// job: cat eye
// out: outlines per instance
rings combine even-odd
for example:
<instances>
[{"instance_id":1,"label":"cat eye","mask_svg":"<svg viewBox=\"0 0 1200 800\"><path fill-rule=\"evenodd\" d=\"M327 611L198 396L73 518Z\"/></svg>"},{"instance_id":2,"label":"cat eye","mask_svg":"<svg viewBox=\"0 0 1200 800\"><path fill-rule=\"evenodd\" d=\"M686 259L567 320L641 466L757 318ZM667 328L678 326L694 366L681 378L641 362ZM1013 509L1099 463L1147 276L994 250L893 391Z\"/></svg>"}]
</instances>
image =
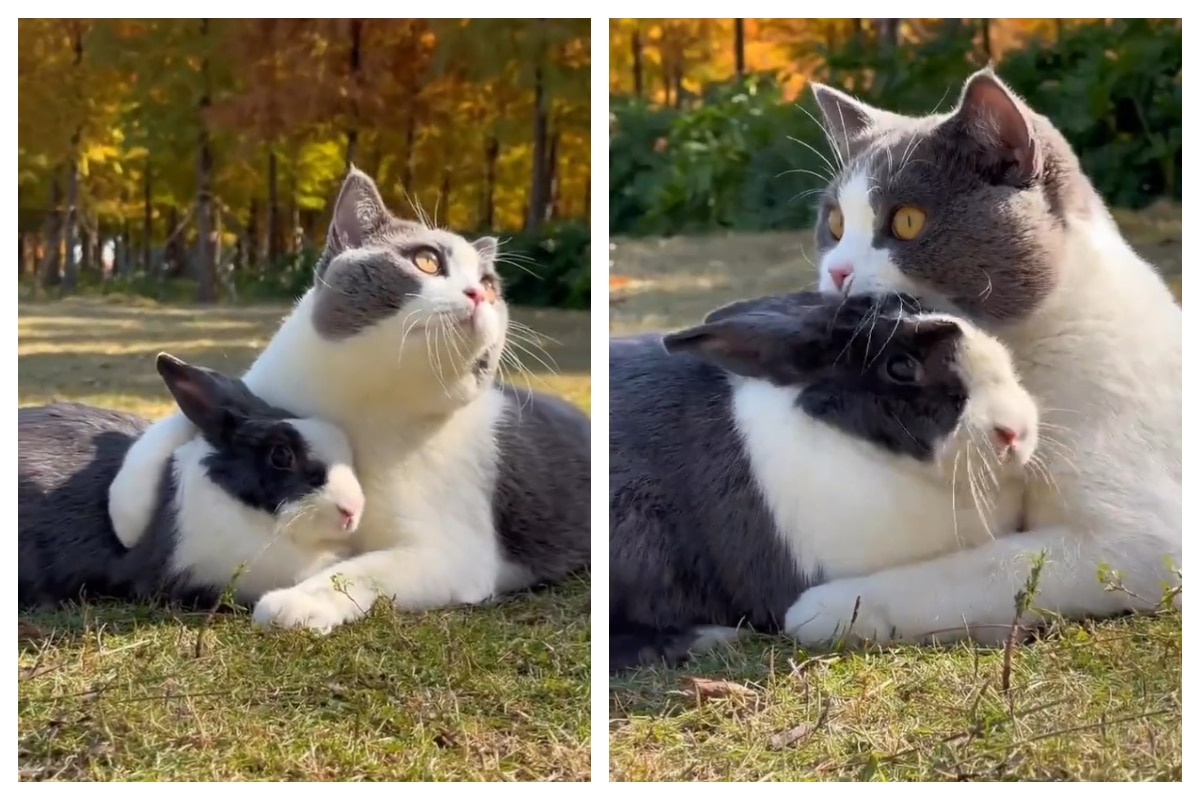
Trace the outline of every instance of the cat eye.
<instances>
[{"instance_id":1,"label":"cat eye","mask_svg":"<svg viewBox=\"0 0 1200 800\"><path fill-rule=\"evenodd\" d=\"M827 221L829 232L835 240L840 240L844 232L844 220L843 215L839 208L835 207L829 211Z\"/></svg>"},{"instance_id":2,"label":"cat eye","mask_svg":"<svg viewBox=\"0 0 1200 800\"><path fill-rule=\"evenodd\" d=\"M431 275L435 275L442 272L442 264L440 254L435 250L426 248L415 253L412 257L412 262L421 272Z\"/></svg>"},{"instance_id":3,"label":"cat eye","mask_svg":"<svg viewBox=\"0 0 1200 800\"><path fill-rule=\"evenodd\" d=\"M285 445L276 445L272 447L269 456L269 460L272 467L278 470L285 471L291 471L295 464L295 456L291 448Z\"/></svg>"},{"instance_id":4,"label":"cat eye","mask_svg":"<svg viewBox=\"0 0 1200 800\"><path fill-rule=\"evenodd\" d=\"M487 302L494 303L498 295L498 291L495 279L490 276L486 275L481 278L481 283L484 289Z\"/></svg>"},{"instance_id":5,"label":"cat eye","mask_svg":"<svg viewBox=\"0 0 1200 800\"><path fill-rule=\"evenodd\" d=\"M898 384L914 384L920 382L923 377L923 367L917 359L907 355L897 355L888 359L884 366L885 375L891 381Z\"/></svg>"},{"instance_id":6,"label":"cat eye","mask_svg":"<svg viewBox=\"0 0 1200 800\"><path fill-rule=\"evenodd\" d=\"M893 235L904 241L911 240L917 236L923 228L926 216L924 211L913 206L902 206L893 214L891 226Z\"/></svg>"}]
</instances>

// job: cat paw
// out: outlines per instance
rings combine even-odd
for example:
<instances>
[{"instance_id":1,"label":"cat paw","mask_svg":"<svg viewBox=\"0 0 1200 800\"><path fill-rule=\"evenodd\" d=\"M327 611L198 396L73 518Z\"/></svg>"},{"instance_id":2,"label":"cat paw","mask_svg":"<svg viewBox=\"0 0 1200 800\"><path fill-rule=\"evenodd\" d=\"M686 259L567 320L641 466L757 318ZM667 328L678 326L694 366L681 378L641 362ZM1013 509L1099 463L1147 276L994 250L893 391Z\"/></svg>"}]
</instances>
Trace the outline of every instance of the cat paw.
<instances>
[{"instance_id":1,"label":"cat paw","mask_svg":"<svg viewBox=\"0 0 1200 800\"><path fill-rule=\"evenodd\" d=\"M348 620L334 592L313 592L297 587L271 591L264 595L254 607L253 620L257 625L290 628L305 628L324 634Z\"/></svg>"},{"instance_id":2,"label":"cat paw","mask_svg":"<svg viewBox=\"0 0 1200 800\"><path fill-rule=\"evenodd\" d=\"M855 646L867 641L877 644L886 644L896 640L897 633L884 605L874 598L866 585L858 581L844 579L823 584L805 591L786 613L784 632L803 645L828 645L839 643Z\"/></svg>"}]
</instances>

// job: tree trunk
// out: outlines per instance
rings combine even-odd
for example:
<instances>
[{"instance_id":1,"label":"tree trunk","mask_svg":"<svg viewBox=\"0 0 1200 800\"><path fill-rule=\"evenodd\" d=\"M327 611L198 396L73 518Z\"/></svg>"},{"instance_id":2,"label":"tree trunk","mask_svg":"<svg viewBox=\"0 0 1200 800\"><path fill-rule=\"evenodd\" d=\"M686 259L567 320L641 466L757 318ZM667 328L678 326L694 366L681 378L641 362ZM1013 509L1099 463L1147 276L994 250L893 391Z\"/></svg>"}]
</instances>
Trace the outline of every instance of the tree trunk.
<instances>
[{"instance_id":1,"label":"tree trunk","mask_svg":"<svg viewBox=\"0 0 1200 800\"><path fill-rule=\"evenodd\" d=\"M257 269L262 260L261 236L259 218L259 203L257 199L252 199L249 206L246 230L243 237L239 237L241 252L244 266L249 269Z\"/></svg>"},{"instance_id":2,"label":"tree trunk","mask_svg":"<svg viewBox=\"0 0 1200 800\"><path fill-rule=\"evenodd\" d=\"M544 66L545 53L538 53L534 71L533 164L531 186L528 202L526 229L535 231L539 228L544 217L546 201L547 175L546 176L549 115L549 100L545 85Z\"/></svg>"},{"instance_id":3,"label":"tree trunk","mask_svg":"<svg viewBox=\"0 0 1200 800\"><path fill-rule=\"evenodd\" d=\"M990 63L993 55L992 50L990 18L980 18L981 34L981 44L985 63Z\"/></svg>"},{"instance_id":4,"label":"tree trunk","mask_svg":"<svg viewBox=\"0 0 1200 800\"><path fill-rule=\"evenodd\" d=\"M631 41L633 80L635 96L641 99L643 95L643 62L642 43L640 23L635 21L635 27L633 31Z\"/></svg>"},{"instance_id":5,"label":"tree trunk","mask_svg":"<svg viewBox=\"0 0 1200 800\"><path fill-rule=\"evenodd\" d=\"M494 228L494 207L497 166L500 148L497 137L493 134L488 136L485 145L485 167L484 186L480 219L480 226L482 230L489 231Z\"/></svg>"},{"instance_id":6,"label":"tree trunk","mask_svg":"<svg viewBox=\"0 0 1200 800\"><path fill-rule=\"evenodd\" d=\"M550 139L550 143L547 158L546 172L547 176L547 201L543 221L549 221L559 217L560 185L558 170L558 152L560 140L560 134L556 131Z\"/></svg>"},{"instance_id":7,"label":"tree trunk","mask_svg":"<svg viewBox=\"0 0 1200 800\"><path fill-rule=\"evenodd\" d=\"M345 160L346 171L354 163L357 156L360 122L360 109L359 96L361 88L362 43L364 20L354 19L349 22L351 39L349 59L350 111L350 124L346 133L347 140Z\"/></svg>"},{"instance_id":8,"label":"tree trunk","mask_svg":"<svg viewBox=\"0 0 1200 800\"><path fill-rule=\"evenodd\" d=\"M203 18L200 22L200 34L205 44L205 53L201 60L201 70L203 85L199 101L197 118L199 129L197 167L197 184L196 215L197 233L195 275L197 282L197 302L210 303L215 301L213 249L213 211L210 190L213 163L210 140L206 116L211 105L209 78L209 62L207 54L207 40L209 32L209 21Z\"/></svg>"},{"instance_id":9,"label":"tree trunk","mask_svg":"<svg viewBox=\"0 0 1200 800\"><path fill-rule=\"evenodd\" d=\"M895 51L899 42L899 26L902 19L875 19L872 24L875 29L877 49L882 53L889 54Z\"/></svg>"},{"instance_id":10,"label":"tree trunk","mask_svg":"<svg viewBox=\"0 0 1200 800\"><path fill-rule=\"evenodd\" d=\"M405 139L405 149L402 163L401 180L401 186L404 191L415 197L415 192L412 187L414 181L415 165L415 137L416 129L415 110L410 107L410 112L406 120Z\"/></svg>"},{"instance_id":11,"label":"tree trunk","mask_svg":"<svg viewBox=\"0 0 1200 800\"><path fill-rule=\"evenodd\" d=\"M272 266L276 263L283 249L282 224L279 201L278 182L278 161L276 151L272 148L269 152L268 166L267 237L267 263Z\"/></svg>"},{"instance_id":12,"label":"tree trunk","mask_svg":"<svg viewBox=\"0 0 1200 800\"><path fill-rule=\"evenodd\" d=\"M114 252L114 273L118 276L123 277L129 274L132 261L132 226L127 216L123 221L123 226L120 245Z\"/></svg>"},{"instance_id":13,"label":"tree trunk","mask_svg":"<svg viewBox=\"0 0 1200 800\"><path fill-rule=\"evenodd\" d=\"M65 254L65 268L60 286L60 294L69 294L77 286L78 266L75 251L78 240L78 167L73 157L67 166L67 189L66 206L63 222L62 238ZM72 138L72 150L77 153L77 137Z\"/></svg>"},{"instance_id":14,"label":"tree trunk","mask_svg":"<svg viewBox=\"0 0 1200 800\"><path fill-rule=\"evenodd\" d=\"M450 210L452 181L450 169L443 169L440 189L434 216L434 222L441 227L447 228L451 228L450 219ZM445 209L440 214L440 222L438 219L440 209Z\"/></svg>"},{"instance_id":15,"label":"tree trunk","mask_svg":"<svg viewBox=\"0 0 1200 800\"><path fill-rule=\"evenodd\" d=\"M62 240L61 209L62 200L59 173L56 169L53 177L51 187L50 208L44 224L44 239L45 247L40 272L40 282L43 289L56 288L62 281Z\"/></svg>"},{"instance_id":16,"label":"tree trunk","mask_svg":"<svg viewBox=\"0 0 1200 800\"><path fill-rule=\"evenodd\" d=\"M141 269L147 273L151 272L152 260L153 222L152 175L150 163L148 159L144 169L143 190L143 211Z\"/></svg>"},{"instance_id":17,"label":"tree trunk","mask_svg":"<svg viewBox=\"0 0 1200 800\"><path fill-rule=\"evenodd\" d=\"M734 18L734 42L736 74L740 80L745 74L745 42L744 19Z\"/></svg>"}]
</instances>

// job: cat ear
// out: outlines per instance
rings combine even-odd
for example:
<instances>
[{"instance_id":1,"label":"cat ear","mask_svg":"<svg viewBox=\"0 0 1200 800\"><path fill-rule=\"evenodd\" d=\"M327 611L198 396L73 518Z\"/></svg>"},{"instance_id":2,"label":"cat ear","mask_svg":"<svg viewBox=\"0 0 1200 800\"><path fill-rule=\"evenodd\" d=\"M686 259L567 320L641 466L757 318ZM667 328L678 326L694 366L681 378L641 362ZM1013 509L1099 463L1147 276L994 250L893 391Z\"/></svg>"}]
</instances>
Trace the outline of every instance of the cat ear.
<instances>
[{"instance_id":1,"label":"cat ear","mask_svg":"<svg viewBox=\"0 0 1200 800\"><path fill-rule=\"evenodd\" d=\"M362 171L351 165L334 204L334 208L324 251L317 265L316 272L318 278L322 277L328 264L333 257L347 250L361 247L367 238L385 225L390 216L374 181Z\"/></svg>"},{"instance_id":2,"label":"cat ear","mask_svg":"<svg viewBox=\"0 0 1200 800\"><path fill-rule=\"evenodd\" d=\"M661 341L668 353L687 353L739 375L767 380L778 385L788 385L800 382L802 378L794 349L795 341L795 322L780 313L752 312L723 317L691 328L665 335Z\"/></svg>"},{"instance_id":3,"label":"cat ear","mask_svg":"<svg viewBox=\"0 0 1200 800\"><path fill-rule=\"evenodd\" d=\"M983 168L990 172L998 172L1002 181L1015 186L1027 186L1041 175L1043 164L1041 148L1036 140L1029 114L1023 102L1017 98L989 67L978 71L965 82L957 110L946 123L956 135L967 137L978 149L984 159Z\"/></svg>"},{"instance_id":4,"label":"cat ear","mask_svg":"<svg viewBox=\"0 0 1200 800\"><path fill-rule=\"evenodd\" d=\"M498 254L499 243L497 237L491 236L483 236L473 241L472 245L478 254L480 259L481 263L489 267L493 265Z\"/></svg>"},{"instance_id":5,"label":"cat ear","mask_svg":"<svg viewBox=\"0 0 1200 800\"><path fill-rule=\"evenodd\" d=\"M183 414L208 438L215 440L223 440L231 428L236 425L237 419L230 407L230 394L223 378L213 371L189 364L163 351L156 358L156 368Z\"/></svg>"},{"instance_id":6,"label":"cat ear","mask_svg":"<svg viewBox=\"0 0 1200 800\"><path fill-rule=\"evenodd\" d=\"M850 144L871 129L884 126L897 119L898 115L877 108L858 100L839 90L814 81L810 86L822 116L826 133L845 159L850 156Z\"/></svg>"}]
</instances>

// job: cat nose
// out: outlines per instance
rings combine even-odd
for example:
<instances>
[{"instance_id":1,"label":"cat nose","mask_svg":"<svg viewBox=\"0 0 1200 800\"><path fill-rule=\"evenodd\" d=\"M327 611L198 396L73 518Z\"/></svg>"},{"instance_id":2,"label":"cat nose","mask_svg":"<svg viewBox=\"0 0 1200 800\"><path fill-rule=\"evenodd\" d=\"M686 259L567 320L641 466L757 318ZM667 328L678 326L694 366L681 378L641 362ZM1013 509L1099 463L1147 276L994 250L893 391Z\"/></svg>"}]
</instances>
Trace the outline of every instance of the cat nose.
<instances>
[{"instance_id":1,"label":"cat nose","mask_svg":"<svg viewBox=\"0 0 1200 800\"><path fill-rule=\"evenodd\" d=\"M485 300L485 294L482 287L474 286L464 288L463 292L472 302L474 306L477 306Z\"/></svg>"},{"instance_id":2,"label":"cat nose","mask_svg":"<svg viewBox=\"0 0 1200 800\"><path fill-rule=\"evenodd\" d=\"M1012 428L1002 425L996 425L993 430L993 436L998 447L1003 451L1011 449L1015 447L1022 437L1022 435Z\"/></svg>"},{"instance_id":3,"label":"cat nose","mask_svg":"<svg viewBox=\"0 0 1200 800\"><path fill-rule=\"evenodd\" d=\"M844 285L849 277L853 274L853 267L848 264L840 264L830 268L829 272L830 276L835 286L839 291L843 289Z\"/></svg>"}]
</instances>

